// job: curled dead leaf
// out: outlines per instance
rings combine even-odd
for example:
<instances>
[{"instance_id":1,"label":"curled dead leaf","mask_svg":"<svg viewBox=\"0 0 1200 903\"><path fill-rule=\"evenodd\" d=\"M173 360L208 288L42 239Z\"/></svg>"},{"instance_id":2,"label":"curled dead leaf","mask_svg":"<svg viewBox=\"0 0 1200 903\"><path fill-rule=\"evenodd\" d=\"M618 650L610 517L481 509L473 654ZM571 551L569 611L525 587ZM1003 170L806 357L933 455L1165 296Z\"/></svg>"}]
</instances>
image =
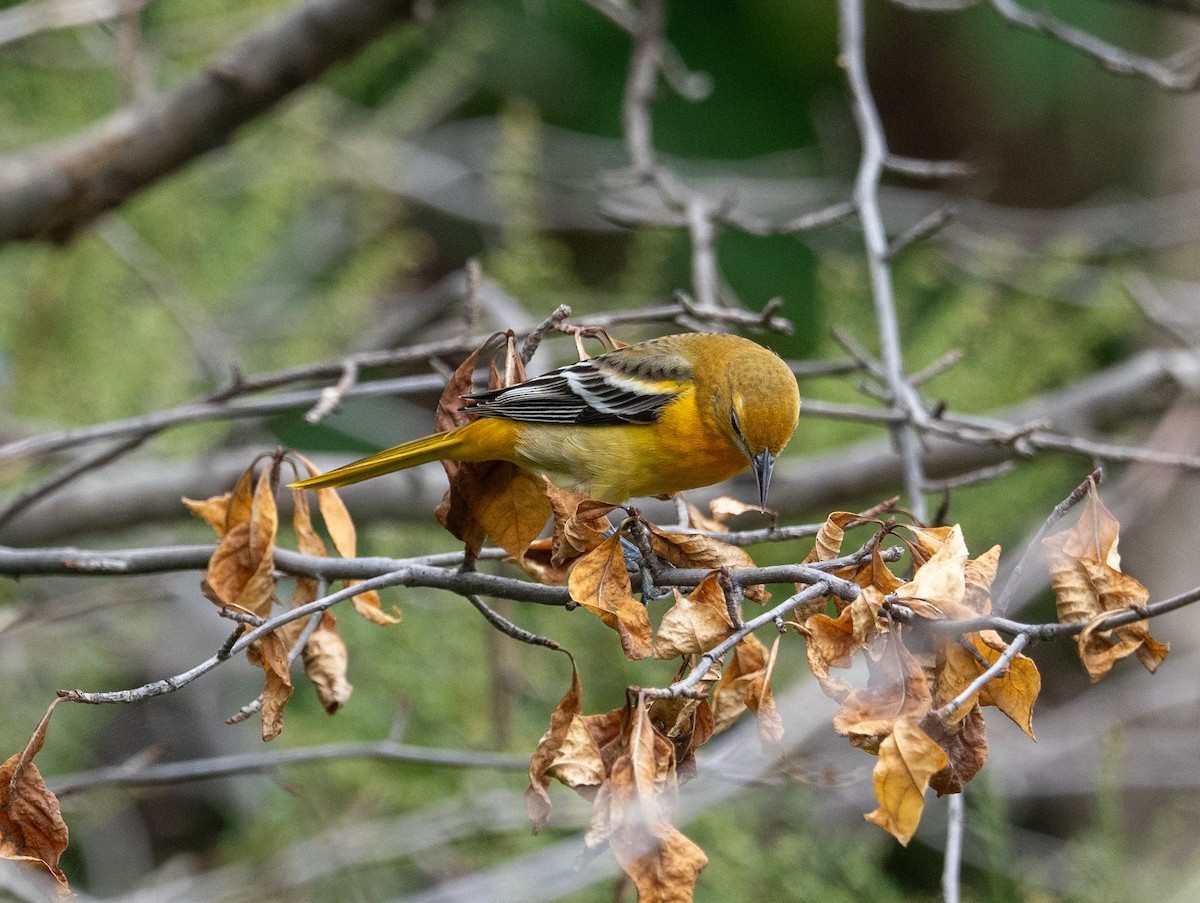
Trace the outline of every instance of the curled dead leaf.
<instances>
[{"instance_id":1,"label":"curled dead leaf","mask_svg":"<svg viewBox=\"0 0 1200 903\"><path fill-rule=\"evenodd\" d=\"M62 818L58 800L47 787L33 760L43 745L53 710L61 699L56 699L49 707L22 752L13 755L0 765L0 858L17 861L47 872L57 880L64 897L70 896L67 878L60 867L61 856L68 844L68 829Z\"/></svg>"},{"instance_id":2,"label":"curled dead leaf","mask_svg":"<svg viewBox=\"0 0 1200 903\"><path fill-rule=\"evenodd\" d=\"M905 717L897 720L888 737L881 742L873 775L874 789L880 807L864 816L869 821L887 830L903 845L907 845L919 823L924 808L924 795L932 777L947 766L949 760L944 750L922 729L915 718Z\"/></svg>"},{"instance_id":3,"label":"curled dead leaf","mask_svg":"<svg viewBox=\"0 0 1200 903\"><path fill-rule=\"evenodd\" d=\"M676 603L662 616L653 644L655 658L666 659L682 655L701 654L714 647L734 632L734 626L729 615L724 593L719 585L717 573L712 571L688 596L674 591Z\"/></svg>"},{"instance_id":4,"label":"curled dead leaf","mask_svg":"<svg viewBox=\"0 0 1200 903\"><path fill-rule=\"evenodd\" d=\"M321 625L312 634L302 650L302 658L306 674L314 686L322 705L327 713L332 715L350 698L353 688L346 678L348 666L348 653L345 643L336 631L336 623L328 611L322 618Z\"/></svg>"},{"instance_id":5,"label":"curled dead leaf","mask_svg":"<svg viewBox=\"0 0 1200 903\"><path fill-rule=\"evenodd\" d=\"M1116 612L1141 609L1149 599L1148 590L1137 580L1121 572L1118 550L1119 522L1102 503L1092 482L1089 486L1088 498L1075 526L1043 540L1056 599L1059 620L1064 623L1085 622L1087 626L1076 638L1078 653L1091 681L1098 681L1122 658L1134 653L1148 670L1154 671L1167 655L1170 647L1154 640L1144 619L1111 629L1103 628L1106 618Z\"/></svg>"},{"instance_id":6,"label":"curled dead leaf","mask_svg":"<svg viewBox=\"0 0 1200 903\"><path fill-rule=\"evenodd\" d=\"M712 570L723 568L745 568L754 567L754 561L745 550L713 538L697 534L668 533L652 524L647 523L651 547L656 556L662 561L678 568L698 568ZM764 603L770 600L771 596L764 585L745 586L745 596L755 602Z\"/></svg>"},{"instance_id":7,"label":"curled dead leaf","mask_svg":"<svg viewBox=\"0 0 1200 903\"><path fill-rule=\"evenodd\" d=\"M570 573L567 583L571 599L594 614L618 633L626 657L632 660L650 657L653 653L652 628L645 606L632 595L629 578L619 532L615 532L590 552L578 559Z\"/></svg>"}]
</instances>

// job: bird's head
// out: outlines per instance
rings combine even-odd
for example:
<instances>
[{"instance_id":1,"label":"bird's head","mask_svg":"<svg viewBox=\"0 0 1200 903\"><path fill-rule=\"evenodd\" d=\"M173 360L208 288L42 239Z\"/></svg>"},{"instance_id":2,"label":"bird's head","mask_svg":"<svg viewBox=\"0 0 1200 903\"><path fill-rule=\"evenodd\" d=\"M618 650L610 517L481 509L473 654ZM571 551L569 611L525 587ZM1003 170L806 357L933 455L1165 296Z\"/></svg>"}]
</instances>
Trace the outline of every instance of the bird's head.
<instances>
[{"instance_id":1,"label":"bird's head","mask_svg":"<svg viewBox=\"0 0 1200 903\"><path fill-rule=\"evenodd\" d=\"M775 461L792 436L797 426L800 404L797 382L789 367L773 353L754 345L757 350L737 356L728 367L727 393L722 391L716 400L718 421L736 446L745 454L754 473L759 492L760 503L764 506Z\"/></svg>"}]
</instances>

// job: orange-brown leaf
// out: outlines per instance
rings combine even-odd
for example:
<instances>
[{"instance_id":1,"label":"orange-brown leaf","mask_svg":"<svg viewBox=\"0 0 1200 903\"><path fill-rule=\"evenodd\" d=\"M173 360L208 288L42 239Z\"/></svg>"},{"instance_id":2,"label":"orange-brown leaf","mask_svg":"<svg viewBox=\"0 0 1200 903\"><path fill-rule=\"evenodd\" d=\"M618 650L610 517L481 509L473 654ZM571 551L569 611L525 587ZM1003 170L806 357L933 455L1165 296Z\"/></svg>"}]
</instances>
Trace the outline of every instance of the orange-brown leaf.
<instances>
[{"instance_id":1,"label":"orange-brown leaf","mask_svg":"<svg viewBox=\"0 0 1200 903\"><path fill-rule=\"evenodd\" d=\"M1141 583L1121 572L1118 545L1119 523L1101 502L1092 484L1078 522L1072 527L1043 541L1056 598L1059 620L1065 623L1085 621L1088 625L1076 638L1078 653L1093 683L1103 677L1117 661L1134 653L1150 671L1155 670L1169 651L1169 646L1154 641L1144 620L1112 629L1103 629L1102 624L1107 616L1120 611L1140 608L1148 601L1149 593Z\"/></svg>"},{"instance_id":2,"label":"orange-brown leaf","mask_svg":"<svg viewBox=\"0 0 1200 903\"><path fill-rule=\"evenodd\" d=\"M656 730L645 702L640 702L627 723L623 753L613 763L604 792L597 796L595 817L586 842L591 848L602 839L608 840L617 862L638 888L639 900L684 903L691 900L696 880L707 859L702 850L673 827L666 818L666 797L673 794L677 785L673 744Z\"/></svg>"},{"instance_id":3,"label":"orange-brown leaf","mask_svg":"<svg viewBox=\"0 0 1200 903\"><path fill-rule=\"evenodd\" d=\"M927 717L920 726L947 754L947 765L930 779L930 786L940 795L950 793L961 793L966 784L981 770L987 759L988 749L984 718L978 705L969 707L966 716L956 723L948 725L944 724L936 717Z\"/></svg>"},{"instance_id":4,"label":"orange-brown leaf","mask_svg":"<svg viewBox=\"0 0 1200 903\"><path fill-rule=\"evenodd\" d=\"M716 572L711 572L687 597L675 590L675 605L663 615L654 642L654 656L662 659L673 658L680 655L700 654L709 650L729 636L735 629L729 615L724 593L719 585Z\"/></svg>"},{"instance_id":5,"label":"orange-brown leaf","mask_svg":"<svg viewBox=\"0 0 1200 903\"><path fill-rule=\"evenodd\" d=\"M205 593L215 604L231 607L263 617L268 616L275 599L276 584L273 553L278 527L278 518L271 467L264 467L260 475L249 508L239 502L231 506L226 531L219 541L201 583ZM233 495L235 502L242 493L240 487L250 482L244 473Z\"/></svg>"},{"instance_id":6,"label":"orange-brown leaf","mask_svg":"<svg viewBox=\"0 0 1200 903\"><path fill-rule=\"evenodd\" d=\"M907 649L895 634L888 634L877 658L868 657L870 675L866 686L852 690L846 697L834 718L834 728L847 737L851 744L871 752L877 751L885 738L891 734L894 724L904 718L920 720L929 713L932 703L932 695L927 675L919 660Z\"/></svg>"},{"instance_id":7,"label":"orange-brown leaf","mask_svg":"<svg viewBox=\"0 0 1200 903\"><path fill-rule=\"evenodd\" d=\"M328 714L333 714L350 698L353 688L346 678L348 667L348 653L346 645L336 630L336 623L331 614L325 613L320 626L312 634L302 650L302 658L306 674L314 686L322 705Z\"/></svg>"},{"instance_id":8,"label":"orange-brown leaf","mask_svg":"<svg viewBox=\"0 0 1200 903\"><path fill-rule=\"evenodd\" d=\"M1040 690L1040 676L1034 660L1019 654L1012 659L1006 671L989 681L975 698L959 709L959 718L965 717L976 700L980 706L993 705L1013 721L1032 739L1036 739L1032 729L1032 710ZM985 667L981 660L993 665L1009 645L994 631L983 631L967 635L964 640L974 652L954 642L945 644L943 661L938 674L936 702L939 707L954 699L984 671Z\"/></svg>"},{"instance_id":9,"label":"orange-brown leaf","mask_svg":"<svg viewBox=\"0 0 1200 903\"><path fill-rule=\"evenodd\" d=\"M577 669L572 659L572 679L570 687L551 715L550 726L539 742L531 759L529 772L530 784L525 793L525 805L536 834L547 824L552 809L548 788L550 779L554 778L571 787L600 786L606 774L598 745L581 718L581 686Z\"/></svg>"},{"instance_id":10,"label":"orange-brown leaf","mask_svg":"<svg viewBox=\"0 0 1200 903\"><path fill-rule=\"evenodd\" d=\"M626 657L632 660L650 657L653 653L651 624L644 605L632 595L628 572L618 531L578 560L570 572L568 586L571 599L597 616L608 626L617 631Z\"/></svg>"},{"instance_id":11,"label":"orange-brown leaf","mask_svg":"<svg viewBox=\"0 0 1200 903\"><path fill-rule=\"evenodd\" d=\"M1001 549L1000 545L994 545L986 552L975 559L967 560L964 571L965 589L963 604L971 611L980 616L991 613L991 588L997 574Z\"/></svg>"},{"instance_id":12,"label":"orange-brown leaf","mask_svg":"<svg viewBox=\"0 0 1200 903\"><path fill-rule=\"evenodd\" d=\"M50 706L22 752L9 757L0 767L0 858L25 862L36 868L46 870L58 881L64 897L69 895L67 878L60 868L61 855L68 845L68 829L62 819L58 800L47 787L33 759L43 746L52 711L60 700L56 699Z\"/></svg>"},{"instance_id":13,"label":"orange-brown leaf","mask_svg":"<svg viewBox=\"0 0 1200 903\"><path fill-rule=\"evenodd\" d=\"M714 692L713 703L713 733L719 733L729 728L747 707L755 713L760 741L767 752L777 754L781 751L782 722L778 715L770 689L770 683L777 643L770 652L753 634L749 634L733 648L731 660L723 672Z\"/></svg>"},{"instance_id":14,"label":"orange-brown leaf","mask_svg":"<svg viewBox=\"0 0 1200 903\"><path fill-rule=\"evenodd\" d=\"M606 516L617 506L588 498L582 494L559 487L543 476L542 490L551 506L553 517L553 528L551 566L557 567L595 548L613 529Z\"/></svg>"},{"instance_id":15,"label":"orange-brown leaf","mask_svg":"<svg viewBox=\"0 0 1200 903\"><path fill-rule=\"evenodd\" d=\"M934 551L916 570L911 580L895 590L895 595L919 616L933 619L970 617L975 613L963 604L966 587L965 569L968 555L960 527L954 524Z\"/></svg>"},{"instance_id":16,"label":"orange-brown leaf","mask_svg":"<svg viewBox=\"0 0 1200 903\"><path fill-rule=\"evenodd\" d=\"M876 614L882 602L882 594L872 586L864 589L854 601L842 608L836 619L822 613L809 616L801 629L806 638L807 659L811 673L816 677L826 695L840 702L844 700L853 689L845 679L832 675L830 669L834 668L845 669L851 667L853 654L862 649L876 633Z\"/></svg>"},{"instance_id":17,"label":"orange-brown leaf","mask_svg":"<svg viewBox=\"0 0 1200 903\"><path fill-rule=\"evenodd\" d=\"M723 524L730 518L745 513L752 513L771 514L770 510L760 506L746 503L729 496L721 496L712 500L709 505L712 517L716 521Z\"/></svg>"},{"instance_id":18,"label":"orange-brown leaf","mask_svg":"<svg viewBox=\"0 0 1200 903\"><path fill-rule=\"evenodd\" d=\"M861 516L852 512L839 511L831 513L826 519L816 535L814 547L805 559L805 563L830 560L840 556L845 526L857 520L861 520Z\"/></svg>"},{"instance_id":19,"label":"orange-brown leaf","mask_svg":"<svg viewBox=\"0 0 1200 903\"><path fill-rule=\"evenodd\" d=\"M754 567L754 562L745 550L706 536L695 534L668 533L651 524L647 524L650 535L651 548L659 559L676 567L709 569ZM745 587L746 597L760 603L769 602L770 594L762 584Z\"/></svg>"},{"instance_id":20,"label":"orange-brown leaf","mask_svg":"<svg viewBox=\"0 0 1200 903\"><path fill-rule=\"evenodd\" d=\"M204 520L215 532L219 539L226 531L226 527L231 498L231 492L227 492L204 500L195 500L183 496L182 501L192 514Z\"/></svg>"},{"instance_id":21,"label":"orange-brown leaf","mask_svg":"<svg viewBox=\"0 0 1200 903\"><path fill-rule=\"evenodd\" d=\"M864 816L867 820L887 830L903 845L907 845L918 826L924 805L924 794L932 777L948 765L948 757L939 745L921 729L916 719L907 717L897 720L890 734L880 745L873 776L874 790L880 807Z\"/></svg>"},{"instance_id":22,"label":"orange-brown leaf","mask_svg":"<svg viewBox=\"0 0 1200 903\"><path fill-rule=\"evenodd\" d=\"M284 709L293 691L288 660L289 647L285 638L276 631L262 637L251 644L247 651L248 660L262 667L265 675L265 684L262 699L262 739L267 742L278 736L282 729Z\"/></svg>"}]
</instances>

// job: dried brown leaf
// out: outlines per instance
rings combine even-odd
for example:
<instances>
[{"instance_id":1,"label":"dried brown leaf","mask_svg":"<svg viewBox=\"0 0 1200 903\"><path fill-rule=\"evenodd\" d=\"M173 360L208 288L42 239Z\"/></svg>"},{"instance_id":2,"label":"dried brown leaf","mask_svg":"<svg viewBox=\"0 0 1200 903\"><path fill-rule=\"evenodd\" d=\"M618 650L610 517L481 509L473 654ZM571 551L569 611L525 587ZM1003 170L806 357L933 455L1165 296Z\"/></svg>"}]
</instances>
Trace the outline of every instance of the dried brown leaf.
<instances>
[{"instance_id":1,"label":"dried brown leaf","mask_svg":"<svg viewBox=\"0 0 1200 903\"><path fill-rule=\"evenodd\" d=\"M336 630L336 620L326 611L318 628L313 632L302 650L302 658L306 674L313 684L323 707L331 716L350 698L353 688L346 678L348 667L348 653L346 645Z\"/></svg>"},{"instance_id":2,"label":"dried brown leaf","mask_svg":"<svg viewBox=\"0 0 1200 903\"><path fill-rule=\"evenodd\" d=\"M1032 739L1036 739L1032 729L1032 711L1040 690L1040 675L1033 660L1019 653L1010 663L1006 671L989 681L975 698L959 709L959 718L965 717L976 700L980 706L993 705L1013 721ZM945 645L937 682L936 704L940 707L956 697L985 670L984 661L989 665L994 664L1009 646L995 631L983 631L967 635L963 640L969 649L956 642L949 642Z\"/></svg>"},{"instance_id":3,"label":"dried brown leaf","mask_svg":"<svg viewBox=\"0 0 1200 903\"><path fill-rule=\"evenodd\" d=\"M241 487L249 484L250 470L243 474L233 495L226 532L221 536L201 583L204 592L215 604L266 617L274 604L276 587L273 552L278 528L278 514L275 503L272 467L263 467L249 506L238 500L244 493Z\"/></svg>"},{"instance_id":4,"label":"dried brown leaf","mask_svg":"<svg viewBox=\"0 0 1200 903\"><path fill-rule=\"evenodd\" d=\"M195 500L183 496L182 501L192 514L204 520L215 532L219 539L225 534L232 493L228 492L203 500Z\"/></svg>"},{"instance_id":5,"label":"dried brown leaf","mask_svg":"<svg viewBox=\"0 0 1200 903\"><path fill-rule=\"evenodd\" d=\"M1154 671L1165 657L1170 647L1154 640L1144 619L1113 629L1102 629L1104 618L1116 612L1140 609L1148 601L1149 593L1141 583L1121 572L1118 545L1119 523L1100 500L1093 484L1078 521L1073 527L1043 540L1056 598L1059 620L1064 623L1087 622L1087 626L1076 638L1078 653L1092 682L1104 677L1117 661L1134 653L1148 670Z\"/></svg>"},{"instance_id":6,"label":"dried brown leaf","mask_svg":"<svg viewBox=\"0 0 1200 903\"><path fill-rule=\"evenodd\" d=\"M714 570L724 567L733 569L755 567L754 562L746 551L713 538L696 534L668 533L652 524L647 523L652 551L661 560L678 568L698 568ZM762 584L745 587L746 597L761 604L770 600L770 594Z\"/></svg>"},{"instance_id":7,"label":"dried brown leaf","mask_svg":"<svg viewBox=\"0 0 1200 903\"><path fill-rule=\"evenodd\" d=\"M851 744L871 752L877 751L884 739L891 734L894 724L903 719L923 719L931 709L932 695L927 675L920 661L908 650L893 632L885 635L877 660L868 655L869 677L867 686L854 689L846 696L834 718L834 728L847 737Z\"/></svg>"},{"instance_id":8,"label":"dried brown leaf","mask_svg":"<svg viewBox=\"0 0 1200 903\"><path fill-rule=\"evenodd\" d=\"M887 830L903 845L907 845L918 826L924 805L924 794L932 777L946 766L949 760L944 750L922 730L915 718L905 717L896 721L893 730L879 746L878 759L873 774L875 794L880 807L864 816L867 820Z\"/></svg>"},{"instance_id":9,"label":"dried brown leaf","mask_svg":"<svg viewBox=\"0 0 1200 903\"><path fill-rule=\"evenodd\" d=\"M882 603L882 594L873 587L866 587L856 599L842 608L837 618L832 618L823 613L812 615L804 622L801 631L806 638L807 659L811 673L816 677L826 695L840 702L846 698L853 688L845 679L832 675L830 669L834 668L845 669L851 666L854 653L862 649L876 633L876 613Z\"/></svg>"},{"instance_id":10,"label":"dried brown leaf","mask_svg":"<svg viewBox=\"0 0 1200 903\"><path fill-rule=\"evenodd\" d=\"M615 533L594 549L577 560L568 577L568 588L572 600L589 610L618 633L626 657L632 660L650 657L653 653L652 628L645 607L632 594L619 532Z\"/></svg>"},{"instance_id":11,"label":"dried brown leaf","mask_svg":"<svg viewBox=\"0 0 1200 903\"><path fill-rule=\"evenodd\" d=\"M22 752L9 757L0 767L0 858L26 863L36 869L48 871L58 882L63 898L70 895L67 879L60 867L61 856L68 844L68 829L62 819L58 800L47 787L33 760L44 744L46 733L53 710L61 699L56 699L49 707Z\"/></svg>"},{"instance_id":12,"label":"dried brown leaf","mask_svg":"<svg viewBox=\"0 0 1200 903\"><path fill-rule=\"evenodd\" d=\"M911 580L895 589L895 595L919 616L934 619L970 617L975 613L963 604L966 588L965 570L968 554L960 527L954 524L934 552L916 570Z\"/></svg>"},{"instance_id":13,"label":"dried brown leaf","mask_svg":"<svg viewBox=\"0 0 1200 903\"><path fill-rule=\"evenodd\" d=\"M844 539L844 528L848 524L861 519L860 515L850 512L839 511L830 513L816 535L814 547L804 559L805 563L830 560L841 556L841 546Z\"/></svg>"},{"instance_id":14,"label":"dried brown leaf","mask_svg":"<svg viewBox=\"0 0 1200 903\"><path fill-rule=\"evenodd\" d=\"M251 644L247 651L248 660L264 669L265 683L262 700L262 739L267 742L278 736L282 729L284 709L293 691L288 660L289 645L285 637L280 635L280 630L267 634Z\"/></svg>"},{"instance_id":15,"label":"dried brown leaf","mask_svg":"<svg viewBox=\"0 0 1200 903\"><path fill-rule=\"evenodd\" d=\"M613 529L606 516L617 506L589 498L582 494L558 487L543 475L542 491L551 505L553 516L552 554L550 564L557 567L595 548Z\"/></svg>"},{"instance_id":16,"label":"dried brown leaf","mask_svg":"<svg viewBox=\"0 0 1200 903\"><path fill-rule=\"evenodd\" d=\"M594 845L600 835L606 837L621 868L634 881L640 900L685 903L692 900L696 879L708 860L702 850L671 825L665 816L664 797L674 793L676 786L674 745L655 729L646 705L640 701L630 720L625 753L616 759L610 771L606 794L597 797L598 831L589 831L589 843Z\"/></svg>"},{"instance_id":17,"label":"dried brown leaf","mask_svg":"<svg viewBox=\"0 0 1200 903\"><path fill-rule=\"evenodd\" d=\"M726 639L735 629L729 615L724 593L719 584L716 572L711 572L687 597L675 590L675 605L663 615L654 642L654 656L661 659L673 658L680 655L702 654Z\"/></svg>"},{"instance_id":18,"label":"dried brown leaf","mask_svg":"<svg viewBox=\"0 0 1200 903\"><path fill-rule=\"evenodd\" d=\"M948 725L932 715L922 722L921 727L947 754L947 765L930 779L930 785L939 796L948 793L960 793L985 764L988 754L988 746L983 714L978 706L970 706L962 720Z\"/></svg>"},{"instance_id":19,"label":"dried brown leaf","mask_svg":"<svg viewBox=\"0 0 1200 903\"><path fill-rule=\"evenodd\" d=\"M766 752L777 754L781 752L782 722L776 709L770 689L770 679L778 643L769 651L753 634L749 634L733 648L730 660L715 688L713 699L713 733L719 733L731 727L744 710L749 709L755 714L760 740Z\"/></svg>"},{"instance_id":20,"label":"dried brown leaf","mask_svg":"<svg viewBox=\"0 0 1200 903\"><path fill-rule=\"evenodd\" d=\"M552 806L548 792L549 780L553 778L573 788L582 786L595 787L602 783L606 775L598 745L581 717L581 686L577 669L572 660L572 679L570 687L551 715L550 726L539 742L532 757L529 770L530 784L525 793L526 808L536 834L544 827L550 817Z\"/></svg>"}]
</instances>

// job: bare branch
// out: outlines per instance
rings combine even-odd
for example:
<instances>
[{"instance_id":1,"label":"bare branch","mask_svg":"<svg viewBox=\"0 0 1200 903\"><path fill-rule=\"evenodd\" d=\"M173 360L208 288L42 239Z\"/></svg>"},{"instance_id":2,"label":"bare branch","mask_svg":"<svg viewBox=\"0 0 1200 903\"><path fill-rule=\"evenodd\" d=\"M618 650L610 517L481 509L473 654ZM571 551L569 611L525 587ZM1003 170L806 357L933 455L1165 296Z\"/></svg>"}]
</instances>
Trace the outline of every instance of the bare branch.
<instances>
[{"instance_id":1,"label":"bare branch","mask_svg":"<svg viewBox=\"0 0 1200 903\"><path fill-rule=\"evenodd\" d=\"M119 112L82 133L57 144L0 159L0 242L33 239L67 240L98 215L123 203L134 194L208 151L225 144L241 126L270 109L277 101L310 82L335 63L354 55L397 23L412 19L417 10L427 5L415 0L310 0L292 13L253 32L178 90Z\"/></svg>"},{"instance_id":2,"label":"bare branch","mask_svg":"<svg viewBox=\"0 0 1200 903\"><path fill-rule=\"evenodd\" d=\"M1177 92L1190 92L1200 86L1200 68L1193 64L1187 70L1181 70L1123 49L1104 41L1092 34L1069 24L1047 13L1030 10L1011 0L987 0L994 10L1006 20L1018 26L1043 33L1096 59L1108 70L1121 75L1136 75L1150 80L1165 90Z\"/></svg>"},{"instance_id":3,"label":"bare branch","mask_svg":"<svg viewBox=\"0 0 1200 903\"><path fill-rule=\"evenodd\" d=\"M16 42L38 33L117 19L141 10L149 0L27 0L0 12L0 46Z\"/></svg>"}]
</instances>

